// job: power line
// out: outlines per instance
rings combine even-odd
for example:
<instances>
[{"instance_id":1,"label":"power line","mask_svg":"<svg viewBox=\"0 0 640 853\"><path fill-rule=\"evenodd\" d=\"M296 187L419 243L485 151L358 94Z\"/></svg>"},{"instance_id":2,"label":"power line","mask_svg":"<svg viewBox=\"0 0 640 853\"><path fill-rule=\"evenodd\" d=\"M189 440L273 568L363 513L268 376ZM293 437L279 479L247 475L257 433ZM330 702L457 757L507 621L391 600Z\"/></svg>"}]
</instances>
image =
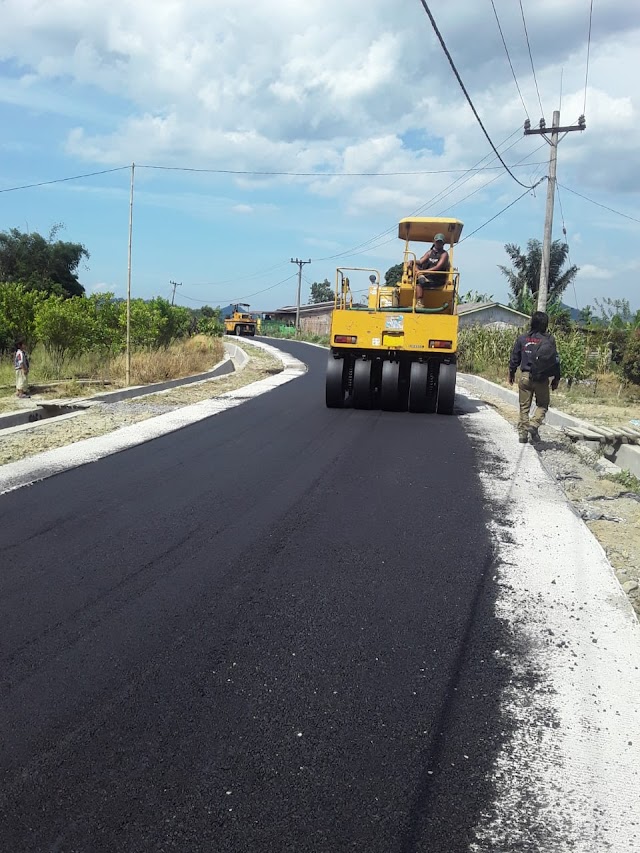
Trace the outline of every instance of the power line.
<instances>
[{"instance_id":1,"label":"power line","mask_svg":"<svg viewBox=\"0 0 640 853\"><path fill-rule=\"evenodd\" d=\"M266 288L248 295L231 299L228 301L232 304L242 302L242 300L247 299L260 294L274 289L280 285L287 282L298 275L296 273ZM223 300L211 300L213 299L204 300L187 296L181 293L181 297L190 301L202 304L210 304L211 301L225 301Z\"/></svg>"},{"instance_id":2,"label":"power line","mask_svg":"<svg viewBox=\"0 0 640 853\"><path fill-rule=\"evenodd\" d=\"M426 0L420 0L423 7L429 18L435 33L438 38L448 60L461 88L484 134L499 160L512 178L521 186L528 190L533 188L522 183L511 171L499 153L485 128L475 107L467 91L434 19Z\"/></svg>"},{"instance_id":3,"label":"power line","mask_svg":"<svg viewBox=\"0 0 640 853\"><path fill-rule=\"evenodd\" d=\"M495 5L494 0L491 0L491 3L506 54L512 72L513 78L527 118L529 118L529 116L525 102L517 80L515 72L507 46L498 15Z\"/></svg>"},{"instance_id":4,"label":"power line","mask_svg":"<svg viewBox=\"0 0 640 853\"><path fill-rule=\"evenodd\" d=\"M346 256L351 256L365 253L395 241L396 237L394 232L391 238L378 243L373 242L395 231L397 226L395 225L367 241L340 254L318 259L314 259L314 263ZM449 188L453 191L457 190L473 176L463 180L459 178L439 193L434 196L426 203L409 214L409 216L415 216L428 206L437 202L448 192ZM445 210L434 215L441 216L453 207L456 207L469 198L487 187L492 183L504 176L504 172L501 173L486 182ZM543 144L526 155L524 159L542 148L546 143ZM519 139L504 151L508 150L520 141ZM538 181L531 189L535 189L541 181ZM514 134L511 134L501 145L510 139ZM457 187L453 188L456 183L460 183ZM490 154L481 159L486 159ZM518 163L513 165L520 165L521 161Z\"/></svg>"},{"instance_id":5,"label":"power line","mask_svg":"<svg viewBox=\"0 0 640 853\"><path fill-rule=\"evenodd\" d=\"M499 174L475 189L470 193L457 201L452 205L435 215L441 216L453 208L458 206L477 193L485 189L497 180L503 177L503 174ZM532 163L524 164L520 162L513 165L515 166L523 165L524 166L536 165L540 166L545 164L530 164ZM538 182L532 185L532 190L536 188L540 182L539 180ZM535 149L533 153L546 145L544 142L539 148Z\"/></svg>"},{"instance_id":6,"label":"power line","mask_svg":"<svg viewBox=\"0 0 640 853\"><path fill-rule=\"evenodd\" d=\"M283 261L265 269L261 269L253 273L224 280L212 282L189 283L189 287L216 287L256 278L263 278L269 273L288 264L288 261Z\"/></svg>"},{"instance_id":7,"label":"power line","mask_svg":"<svg viewBox=\"0 0 640 853\"><path fill-rule=\"evenodd\" d=\"M239 302L245 299L253 298L252 297L274 289L280 285L285 283L298 276L296 272L288 277L282 280L271 286L258 291L251 294L236 298L231 302Z\"/></svg>"},{"instance_id":8,"label":"power line","mask_svg":"<svg viewBox=\"0 0 640 853\"><path fill-rule=\"evenodd\" d=\"M0 189L0 193L5 193L32 188L65 182L121 171L131 169L130 165L79 175L55 179L8 188Z\"/></svg>"},{"instance_id":9,"label":"power line","mask_svg":"<svg viewBox=\"0 0 640 853\"><path fill-rule=\"evenodd\" d=\"M592 28L593 0L590 0L589 25L588 33L587 56L586 61L585 84L583 115L586 114L587 88L590 56L590 48Z\"/></svg>"},{"instance_id":10,"label":"power line","mask_svg":"<svg viewBox=\"0 0 640 853\"><path fill-rule=\"evenodd\" d=\"M526 39L535 86L541 111L541 116L544 116L544 112L540 96L534 65L530 43L528 33L525 16L522 0L519 0L522 18Z\"/></svg>"},{"instance_id":11,"label":"power line","mask_svg":"<svg viewBox=\"0 0 640 853\"><path fill-rule=\"evenodd\" d=\"M462 240L460 240L458 245L468 239L500 216L519 201L533 189L545 180L546 180L546 176L538 181L534 186L528 189L500 211L473 231L465 236Z\"/></svg>"},{"instance_id":12,"label":"power line","mask_svg":"<svg viewBox=\"0 0 640 853\"><path fill-rule=\"evenodd\" d=\"M327 177L372 177L415 176L449 174L465 174L470 171L475 167L467 168L431 170L423 170L388 172L290 172L212 169L183 167L174 167L143 165L136 165L136 169L149 169L201 173L240 175L251 176L269 176L310 177L318 178ZM0 189L0 193L6 193L82 179L131 169L130 165L71 176ZM485 167L477 171L482 171L486 168L497 169L501 167Z\"/></svg>"},{"instance_id":13,"label":"power line","mask_svg":"<svg viewBox=\"0 0 640 853\"><path fill-rule=\"evenodd\" d=\"M634 217L621 212L598 202L576 191L571 189L564 185L561 188L599 207L609 211L619 216L637 223L640 223L640 219Z\"/></svg>"},{"instance_id":14,"label":"power line","mask_svg":"<svg viewBox=\"0 0 640 853\"><path fill-rule=\"evenodd\" d=\"M411 212L408 216L415 216L431 204L437 203L441 197L451 190L458 184L458 188L470 179L471 176L465 177L475 170L485 160L491 156L490 163L497 158L488 153L481 158L470 168L465 171L465 174L453 181L427 201ZM362 254L358 250L395 231L397 226L395 224L369 239L345 251L329 256L314 259L314 263L322 262L356 254ZM499 145L500 148L522 130L518 128L502 141ZM520 137L502 153L504 153L524 138ZM488 168L488 165L477 170L478 173ZM375 248L380 245L385 245L388 241L383 242L370 248Z\"/></svg>"},{"instance_id":15,"label":"power line","mask_svg":"<svg viewBox=\"0 0 640 853\"><path fill-rule=\"evenodd\" d=\"M570 267L574 267L571 260L570 249L568 239L565 219L559 185L556 183L556 192L558 199L560 209L562 224L562 230L566 246L567 246L567 256ZM572 284L574 292L575 306L579 311L579 306L576 287L575 284L575 275L572 280Z\"/></svg>"},{"instance_id":16,"label":"power line","mask_svg":"<svg viewBox=\"0 0 640 853\"><path fill-rule=\"evenodd\" d=\"M458 169L424 170L381 172L328 172L324 171L308 172L273 171L219 169L172 166L146 165L140 165L136 164L136 168L165 171L170 171L232 175L274 177L282 176L287 177L311 177L315 178L330 177L378 177L411 176L446 174L453 174L467 171L463 168Z\"/></svg>"}]
</instances>

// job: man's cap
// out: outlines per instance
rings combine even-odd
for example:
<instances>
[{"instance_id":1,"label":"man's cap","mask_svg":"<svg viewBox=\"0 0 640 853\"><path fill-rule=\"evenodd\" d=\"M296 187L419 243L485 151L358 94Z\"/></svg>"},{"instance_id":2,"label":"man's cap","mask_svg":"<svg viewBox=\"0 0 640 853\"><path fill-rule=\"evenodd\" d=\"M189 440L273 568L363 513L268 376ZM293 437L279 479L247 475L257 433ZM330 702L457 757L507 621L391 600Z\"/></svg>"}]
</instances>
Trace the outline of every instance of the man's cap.
<instances>
[{"instance_id":1,"label":"man's cap","mask_svg":"<svg viewBox=\"0 0 640 853\"><path fill-rule=\"evenodd\" d=\"M440 241L444 242L445 241L445 237L444 234L440 233L437 233L434 238L434 242Z\"/></svg>"}]
</instances>

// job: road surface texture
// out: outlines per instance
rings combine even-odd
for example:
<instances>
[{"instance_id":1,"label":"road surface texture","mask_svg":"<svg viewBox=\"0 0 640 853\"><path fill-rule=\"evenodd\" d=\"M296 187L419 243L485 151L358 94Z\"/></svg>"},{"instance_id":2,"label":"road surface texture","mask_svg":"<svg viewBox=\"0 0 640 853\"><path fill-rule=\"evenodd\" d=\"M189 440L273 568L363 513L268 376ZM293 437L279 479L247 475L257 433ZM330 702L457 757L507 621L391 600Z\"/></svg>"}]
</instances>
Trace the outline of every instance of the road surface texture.
<instances>
[{"instance_id":1,"label":"road surface texture","mask_svg":"<svg viewBox=\"0 0 640 853\"><path fill-rule=\"evenodd\" d=\"M0 851L86 853L143 851L437 853L638 850L639 637L637 624L598 545L541 467L533 447L518 445L512 428L485 405L459 394L454 417L324 408L325 350L284 341L277 346L307 363L308 372L228 410L157 438L42 479L35 460L32 486L15 483L0 498L0 657Z\"/></svg>"}]
</instances>

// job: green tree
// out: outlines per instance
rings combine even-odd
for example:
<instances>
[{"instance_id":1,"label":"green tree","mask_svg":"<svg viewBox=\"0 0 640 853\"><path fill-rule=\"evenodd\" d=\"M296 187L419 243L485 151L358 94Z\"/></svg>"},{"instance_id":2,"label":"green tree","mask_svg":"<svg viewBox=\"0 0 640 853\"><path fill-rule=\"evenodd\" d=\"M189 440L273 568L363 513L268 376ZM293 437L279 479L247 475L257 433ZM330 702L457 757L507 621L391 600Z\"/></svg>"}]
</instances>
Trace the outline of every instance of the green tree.
<instances>
[{"instance_id":1,"label":"green tree","mask_svg":"<svg viewBox=\"0 0 640 853\"><path fill-rule=\"evenodd\" d=\"M402 278L403 270L403 264L399 263L391 267L386 271L385 276L385 284L388 286L393 286L400 282Z\"/></svg>"},{"instance_id":2,"label":"green tree","mask_svg":"<svg viewBox=\"0 0 640 853\"><path fill-rule=\"evenodd\" d=\"M602 300L595 299L595 304L599 311L603 322L608 326L615 329L632 329L640 327L640 311L633 312L627 299L614 299L607 297L603 297Z\"/></svg>"},{"instance_id":3,"label":"green tree","mask_svg":"<svg viewBox=\"0 0 640 853\"><path fill-rule=\"evenodd\" d=\"M511 260L512 268L501 265L498 267L508 280L511 293L510 306L528 314L537 303L542 255L542 243L536 239L530 239L527 244L527 250L524 255L516 244L505 244L505 250ZM554 303L560 304L562 295L568 286L575 278L578 272L578 267L574 265L563 271L564 266L568 258L569 246L558 239L551 244L549 274L549 307Z\"/></svg>"},{"instance_id":4,"label":"green tree","mask_svg":"<svg viewBox=\"0 0 640 853\"><path fill-rule=\"evenodd\" d=\"M155 349L168 346L174 340L188 335L191 327L191 313L189 309L178 306L172 306L169 301L161 297L157 297L147 301L140 299L131 300L131 314L130 327L131 345L136 348ZM126 332L126 303L122 301L119 305L119 324L122 334Z\"/></svg>"},{"instance_id":5,"label":"green tree","mask_svg":"<svg viewBox=\"0 0 640 853\"><path fill-rule=\"evenodd\" d=\"M151 310L159 318L158 327L158 336L154 346L167 348L173 340L188 336L191 324L191 313L188 308L173 305L167 300L161 297L156 297L147 302Z\"/></svg>"},{"instance_id":6,"label":"green tree","mask_svg":"<svg viewBox=\"0 0 640 853\"><path fill-rule=\"evenodd\" d=\"M334 297L334 291L329 281L325 278L323 282L315 282L311 284L310 304L316 304L324 302L333 301Z\"/></svg>"},{"instance_id":7,"label":"green tree","mask_svg":"<svg viewBox=\"0 0 640 853\"><path fill-rule=\"evenodd\" d=\"M75 356L88 349L92 340L93 332L90 315L87 311L87 301L81 297L64 298L54 294L38 304L35 319L35 327L38 338L43 344L47 353L51 359L56 375L60 376L65 362L71 357Z\"/></svg>"},{"instance_id":8,"label":"green tree","mask_svg":"<svg viewBox=\"0 0 640 853\"><path fill-rule=\"evenodd\" d=\"M54 239L62 226L57 225L52 228L48 240L35 232L26 234L15 228L7 232L0 232L0 282L17 282L22 284L29 290L36 290L68 297L84 295L84 288L78 280L78 270L82 260L89 258L89 253L83 245Z\"/></svg>"},{"instance_id":9,"label":"green tree","mask_svg":"<svg viewBox=\"0 0 640 853\"><path fill-rule=\"evenodd\" d=\"M116 299L112 292L95 293L83 300L83 307L88 319L87 326L88 347L106 356L110 356L122 351L125 346L125 335L120 326L120 300Z\"/></svg>"},{"instance_id":10,"label":"green tree","mask_svg":"<svg viewBox=\"0 0 640 853\"><path fill-rule=\"evenodd\" d=\"M17 338L24 337L28 350L32 349L36 341L35 318L37 306L42 299L41 295L33 291L28 291L22 284L8 283L0 283L0 352L8 352L12 350Z\"/></svg>"},{"instance_id":11,"label":"green tree","mask_svg":"<svg viewBox=\"0 0 640 853\"><path fill-rule=\"evenodd\" d=\"M130 304L130 332L131 346L135 348L152 349L157 347L157 343L161 336L163 319L159 313L153 310L151 305L143 299L131 299ZM125 301L119 304L119 323L122 334L126 334L127 307Z\"/></svg>"},{"instance_id":12,"label":"green tree","mask_svg":"<svg viewBox=\"0 0 640 853\"><path fill-rule=\"evenodd\" d=\"M221 317L220 307L215 308L205 305L198 309L194 312L196 322L195 331L200 334L204 334L217 337L222 335L224 331L224 324Z\"/></svg>"},{"instance_id":13,"label":"green tree","mask_svg":"<svg viewBox=\"0 0 640 853\"><path fill-rule=\"evenodd\" d=\"M632 334L626 346L622 362L622 370L623 374L627 380L635 384L640 384L640 329L636 329Z\"/></svg>"},{"instance_id":14,"label":"green tree","mask_svg":"<svg viewBox=\"0 0 640 853\"><path fill-rule=\"evenodd\" d=\"M596 322L596 318L590 305L587 305L579 311L579 322L588 328L592 328Z\"/></svg>"},{"instance_id":15,"label":"green tree","mask_svg":"<svg viewBox=\"0 0 640 853\"><path fill-rule=\"evenodd\" d=\"M459 296L459 303L478 303L493 302L494 300L493 294L491 295L471 290Z\"/></svg>"}]
</instances>

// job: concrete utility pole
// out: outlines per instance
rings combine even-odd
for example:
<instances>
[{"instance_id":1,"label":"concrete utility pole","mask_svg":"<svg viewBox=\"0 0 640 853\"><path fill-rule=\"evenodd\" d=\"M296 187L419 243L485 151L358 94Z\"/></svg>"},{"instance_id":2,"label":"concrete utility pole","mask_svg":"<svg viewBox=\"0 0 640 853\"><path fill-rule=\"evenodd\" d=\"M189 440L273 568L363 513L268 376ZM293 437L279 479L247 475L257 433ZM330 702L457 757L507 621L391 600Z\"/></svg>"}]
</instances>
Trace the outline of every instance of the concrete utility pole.
<instances>
[{"instance_id":1,"label":"concrete utility pole","mask_svg":"<svg viewBox=\"0 0 640 853\"><path fill-rule=\"evenodd\" d=\"M547 136L545 120L541 118L539 129L531 129L529 120L527 119L524 126L524 135L542 135L551 147L550 154L545 222L539 285L537 311L546 311L548 296L550 257L555 194L556 186L557 156L557 150L560 139L558 134L563 133L562 139L571 131L584 131L586 127L584 115L579 118L578 125L560 127L560 113L557 109L553 114L551 137Z\"/></svg>"},{"instance_id":2,"label":"concrete utility pole","mask_svg":"<svg viewBox=\"0 0 640 853\"><path fill-rule=\"evenodd\" d=\"M174 281L170 281L170 283L173 287L172 297L171 304L173 307L174 303L176 289L178 286L182 286L182 285L181 281L180 283Z\"/></svg>"},{"instance_id":3,"label":"concrete utility pole","mask_svg":"<svg viewBox=\"0 0 640 853\"><path fill-rule=\"evenodd\" d=\"M295 323L296 331L300 331L300 303L301 289L302 269L303 265L311 263L311 259L305 261L291 258L291 263L295 263L299 266L298 277L297 297L296 304L296 319Z\"/></svg>"}]
</instances>

